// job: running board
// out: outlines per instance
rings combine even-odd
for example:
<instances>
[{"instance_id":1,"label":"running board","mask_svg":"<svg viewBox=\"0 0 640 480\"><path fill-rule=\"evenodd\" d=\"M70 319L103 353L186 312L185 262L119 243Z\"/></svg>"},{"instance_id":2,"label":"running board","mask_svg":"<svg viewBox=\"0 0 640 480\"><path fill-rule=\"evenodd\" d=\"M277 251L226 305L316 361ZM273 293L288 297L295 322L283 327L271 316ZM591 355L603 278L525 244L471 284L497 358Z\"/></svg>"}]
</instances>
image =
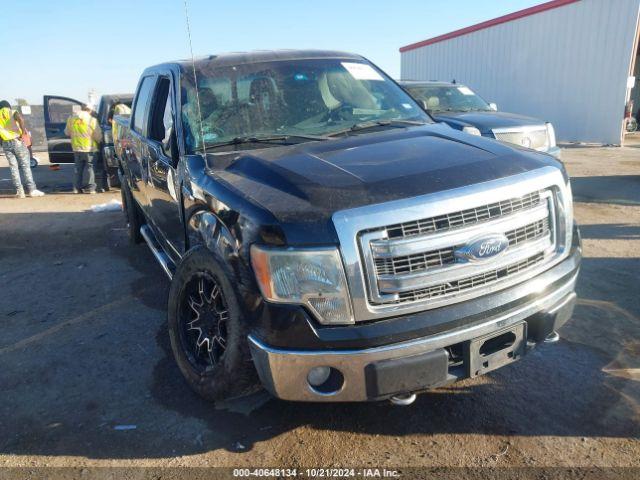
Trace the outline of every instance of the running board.
<instances>
[{"instance_id":1,"label":"running board","mask_svg":"<svg viewBox=\"0 0 640 480\"><path fill-rule=\"evenodd\" d=\"M140 228L140 232L154 256L169 278L171 280L175 271L175 267L174 264L158 243L152 230L148 225L144 225Z\"/></svg>"}]
</instances>

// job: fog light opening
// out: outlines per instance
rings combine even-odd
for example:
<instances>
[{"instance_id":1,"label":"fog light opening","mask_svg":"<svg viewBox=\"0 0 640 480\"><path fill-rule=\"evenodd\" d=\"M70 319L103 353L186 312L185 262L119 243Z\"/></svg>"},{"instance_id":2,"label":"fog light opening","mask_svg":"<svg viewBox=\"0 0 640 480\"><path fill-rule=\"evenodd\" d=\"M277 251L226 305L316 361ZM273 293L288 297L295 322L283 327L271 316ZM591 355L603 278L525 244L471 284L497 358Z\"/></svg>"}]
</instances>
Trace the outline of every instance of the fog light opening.
<instances>
[{"instance_id":1,"label":"fog light opening","mask_svg":"<svg viewBox=\"0 0 640 480\"><path fill-rule=\"evenodd\" d=\"M313 368L308 372L307 379L308 385L313 392L322 395L332 395L337 393L344 387L344 376L340 371L332 367L323 366Z\"/></svg>"}]
</instances>

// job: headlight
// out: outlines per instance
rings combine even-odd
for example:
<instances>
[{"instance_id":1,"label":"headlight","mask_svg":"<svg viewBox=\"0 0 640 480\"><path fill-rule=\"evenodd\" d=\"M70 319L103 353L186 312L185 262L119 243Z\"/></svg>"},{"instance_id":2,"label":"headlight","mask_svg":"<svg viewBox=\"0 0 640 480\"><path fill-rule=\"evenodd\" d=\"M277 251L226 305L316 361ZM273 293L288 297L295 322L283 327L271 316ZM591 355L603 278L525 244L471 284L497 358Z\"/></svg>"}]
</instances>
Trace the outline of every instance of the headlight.
<instances>
[{"instance_id":1,"label":"headlight","mask_svg":"<svg viewBox=\"0 0 640 480\"><path fill-rule=\"evenodd\" d=\"M555 131L553 125L550 123L546 123L548 140L549 148L552 148L556 146L556 140Z\"/></svg>"},{"instance_id":2,"label":"headlight","mask_svg":"<svg viewBox=\"0 0 640 480\"><path fill-rule=\"evenodd\" d=\"M321 324L349 324L354 323L346 280L339 252L336 248L310 249L284 249L266 248L255 245L251 246L251 260L262 295L268 301L279 303L293 303L307 306Z\"/></svg>"},{"instance_id":3,"label":"headlight","mask_svg":"<svg viewBox=\"0 0 640 480\"><path fill-rule=\"evenodd\" d=\"M481 136L481 133L479 129L475 127L469 126L465 126L462 131L468 134L479 136Z\"/></svg>"}]
</instances>

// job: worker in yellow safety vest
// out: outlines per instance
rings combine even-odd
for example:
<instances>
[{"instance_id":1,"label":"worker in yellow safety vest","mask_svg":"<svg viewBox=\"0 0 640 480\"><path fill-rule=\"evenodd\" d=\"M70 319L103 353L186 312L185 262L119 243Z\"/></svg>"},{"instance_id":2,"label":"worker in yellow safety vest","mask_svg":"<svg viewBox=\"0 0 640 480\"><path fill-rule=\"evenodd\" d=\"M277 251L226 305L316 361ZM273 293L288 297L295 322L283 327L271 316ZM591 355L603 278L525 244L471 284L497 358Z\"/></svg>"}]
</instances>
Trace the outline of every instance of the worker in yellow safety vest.
<instances>
[{"instance_id":1,"label":"worker in yellow safety vest","mask_svg":"<svg viewBox=\"0 0 640 480\"><path fill-rule=\"evenodd\" d=\"M127 104L119 103L114 106L112 113L109 118L109 122L111 123L112 129L112 139L116 139L118 135L118 126L117 122L114 122L113 117L117 115L131 115L132 110Z\"/></svg>"},{"instance_id":2,"label":"worker in yellow safety vest","mask_svg":"<svg viewBox=\"0 0 640 480\"><path fill-rule=\"evenodd\" d=\"M30 141L28 132L22 115L18 112L11 109L11 104L3 99L0 103L0 139L4 153L7 159L10 168L12 180L16 191L16 196L20 198L25 198L25 186L28 195L32 197L42 196L45 194L38 190L33 179L30 167L30 154L27 146L25 142Z\"/></svg>"},{"instance_id":3,"label":"worker in yellow safety vest","mask_svg":"<svg viewBox=\"0 0 640 480\"><path fill-rule=\"evenodd\" d=\"M74 185L73 193L80 193L82 189L83 178L85 167L88 173L88 181L87 183L88 193L92 194L96 194L95 172L94 167L99 160L99 150L102 139L102 132L97 120L92 114L93 108L88 105L83 105L82 109L69 117L66 123L65 134L71 138L71 144L74 155L75 168Z\"/></svg>"}]
</instances>

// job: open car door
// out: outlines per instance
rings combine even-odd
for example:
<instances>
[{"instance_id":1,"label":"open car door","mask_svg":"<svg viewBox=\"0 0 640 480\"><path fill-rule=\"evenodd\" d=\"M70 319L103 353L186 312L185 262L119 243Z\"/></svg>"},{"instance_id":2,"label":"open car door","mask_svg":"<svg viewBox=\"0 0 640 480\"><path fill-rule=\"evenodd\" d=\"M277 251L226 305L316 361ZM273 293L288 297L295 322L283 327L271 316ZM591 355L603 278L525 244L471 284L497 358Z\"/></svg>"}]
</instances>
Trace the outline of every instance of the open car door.
<instances>
[{"instance_id":1,"label":"open car door","mask_svg":"<svg viewBox=\"0 0 640 480\"><path fill-rule=\"evenodd\" d=\"M74 161L70 139L64 132L67 120L71 114L82 108L83 103L77 100L65 97L45 95L43 103L44 109L45 131L48 145L49 159L50 163L73 163Z\"/></svg>"}]
</instances>

